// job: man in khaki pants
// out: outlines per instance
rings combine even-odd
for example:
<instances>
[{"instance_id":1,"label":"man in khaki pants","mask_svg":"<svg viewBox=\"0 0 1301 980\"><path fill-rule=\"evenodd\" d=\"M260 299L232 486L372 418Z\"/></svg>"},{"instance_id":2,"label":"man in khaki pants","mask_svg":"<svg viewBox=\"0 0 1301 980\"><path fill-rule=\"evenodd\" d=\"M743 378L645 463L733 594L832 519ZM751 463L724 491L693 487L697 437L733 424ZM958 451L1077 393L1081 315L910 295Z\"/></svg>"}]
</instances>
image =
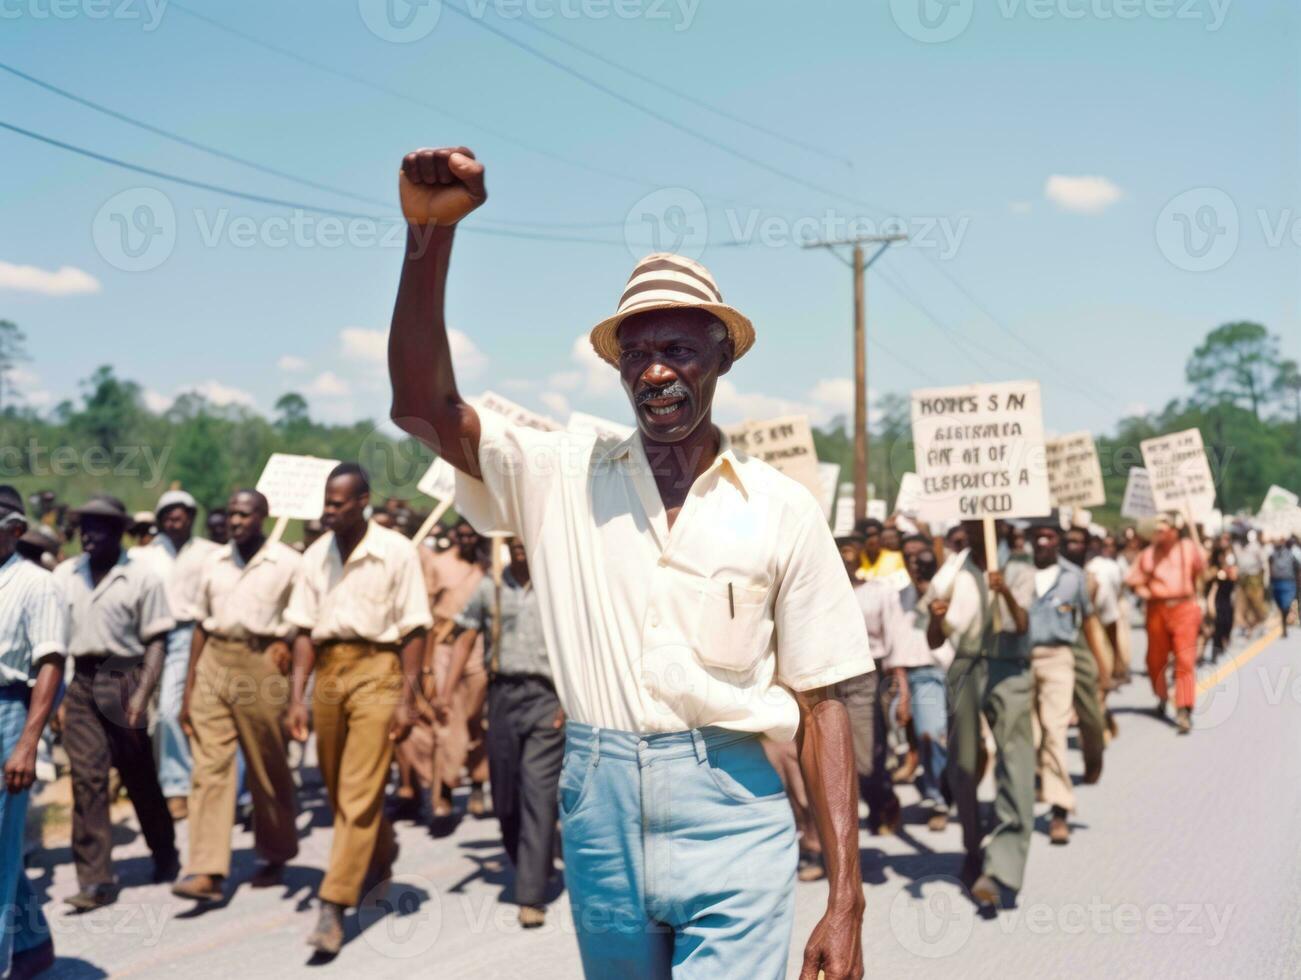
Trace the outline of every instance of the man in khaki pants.
<instances>
[{"instance_id":1,"label":"man in khaki pants","mask_svg":"<svg viewBox=\"0 0 1301 980\"><path fill-rule=\"evenodd\" d=\"M280 881L284 864L297 855L296 801L282 721L288 705L291 627L283 617L302 559L295 550L279 542L268 542L262 531L268 508L266 498L255 490L240 490L229 499L228 515L231 543L205 559L194 598L197 620L180 721L190 740L194 763L190 801L190 850L186 876L172 888L174 895L202 902L220 902L230 865L232 831L237 790L236 751L242 749L246 764L246 780L253 799L255 848L262 863L253 877L253 887L270 887Z\"/></svg>"},{"instance_id":2,"label":"man in khaki pants","mask_svg":"<svg viewBox=\"0 0 1301 980\"><path fill-rule=\"evenodd\" d=\"M365 470L352 462L336 466L327 481L322 522L327 531L304 555L302 569L284 617L301 631L295 639L292 693L288 722L292 737L304 741L308 735L307 681L314 668L317 674L313 701L319 767L334 814L334 834L329 866L319 890L320 917L307 943L325 955L335 955L343 945L343 910L358 904L367 885L388 879L398 850L393 828L383 812L384 792L395 744L405 738L411 729L425 637L432 622L416 547L401 534L366 520L370 486Z\"/></svg>"}]
</instances>

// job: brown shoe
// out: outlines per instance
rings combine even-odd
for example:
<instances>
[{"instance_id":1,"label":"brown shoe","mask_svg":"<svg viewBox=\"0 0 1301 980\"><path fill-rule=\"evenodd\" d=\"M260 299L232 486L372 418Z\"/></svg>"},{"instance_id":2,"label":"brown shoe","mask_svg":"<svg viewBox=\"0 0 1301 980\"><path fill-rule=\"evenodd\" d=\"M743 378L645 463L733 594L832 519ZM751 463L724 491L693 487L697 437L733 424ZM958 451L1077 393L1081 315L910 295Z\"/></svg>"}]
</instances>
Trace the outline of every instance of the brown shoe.
<instances>
[{"instance_id":1,"label":"brown shoe","mask_svg":"<svg viewBox=\"0 0 1301 980\"><path fill-rule=\"evenodd\" d=\"M1082 782L1087 785L1093 785L1099 782L1103 769L1103 764L1101 760L1086 765L1084 775L1083 773Z\"/></svg>"},{"instance_id":2,"label":"brown shoe","mask_svg":"<svg viewBox=\"0 0 1301 980\"><path fill-rule=\"evenodd\" d=\"M1001 906L1001 891L997 882L987 874L982 874L971 887L971 893L973 898L982 909L991 911L996 910Z\"/></svg>"},{"instance_id":3,"label":"brown shoe","mask_svg":"<svg viewBox=\"0 0 1301 980\"><path fill-rule=\"evenodd\" d=\"M882 836L892 836L898 832L902 824L902 807L897 797L892 799L884 806L880 819L875 826L875 834Z\"/></svg>"},{"instance_id":4,"label":"brown shoe","mask_svg":"<svg viewBox=\"0 0 1301 980\"><path fill-rule=\"evenodd\" d=\"M1176 715L1176 724L1179 735L1186 735L1190 733L1192 728L1191 715L1191 711L1188 707L1178 708Z\"/></svg>"},{"instance_id":5,"label":"brown shoe","mask_svg":"<svg viewBox=\"0 0 1301 980\"><path fill-rule=\"evenodd\" d=\"M468 814L477 818L481 818L486 815L487 809L483 787L480 784L472 787L467 803L466 811Z\"/></svg>"},{"instance_id":6,"label":"brown shoe","mask_svg":"<svg viewBox=\"0 0 1301 980\"><path fill-rule=\"evenodd\" d=\"M322 900L317 924L307 939L307 944L322 954L329 956L336 956L342 947L344 935L342 918L343 907L331 902Z\"/></svg>"},{"instance_id":7,"label":"brown shoe","mask_svg":"<svg viewBox=\"0 0 1301 980\"><path fill-rule=\"evenodd\" d=\"M172 886L171 892L175 896L205 903L214 903L222 901L224 897L224 877L219 875L193 874L186 876Z\"/></svg>"},{"instance_id":8,"label":"brown shoe","mask_svg":"<svg viewBox=\"0 0 1301 980\"><path fill-rule=\"evenodd\" d=\"M282 883L285 864L281 862L260 862L250 880L250 887L257 889L264 889L278 886Z\"/></svg>"},{"instance_id":9,"label":"brown shoe","mask_svg":"<svg viewBox=\"0 0 1301 980\"><path fill-rule=\"evenodd\" d=\"M928 828L931 832L941 832L946 829L949 817L947 811L941 810L935 810L928 820L927 824Z\"/></svg>"},{"instance_id":10,"label":"brown shoe","mask_svg":"<svg viewBox=\"0 0 1301 980\"><path fill-rule=\"evenodd\" d=\"M188 801L186 797L168 797L166 803L169 813L174 822L178 822L186 820L188 815Z\"/></svg>"},{"instance_id":11,"label":"brown shoe","mask_svg":"<svg viewBox=\"0 0 1301 980\"><path fill-rule=\"evenodd\" d=\"M545 908L538 906L521 906L519 910L519 921L522 928L527 929L533 929L541 927L545 924L546 913Z\"/></svg>"},{"instance_id":12,"label":"brown shoe","mask_svg":"<svg viewBox=\"0 0 1301 980\"><path fill-rule=\"evenodd\" d=\"M1070 831L1066 811L1054 806L1050 824L1049 835L1051 843L1055 845L1067 845L1070 840Z\"/></svg>"}]
</instances>

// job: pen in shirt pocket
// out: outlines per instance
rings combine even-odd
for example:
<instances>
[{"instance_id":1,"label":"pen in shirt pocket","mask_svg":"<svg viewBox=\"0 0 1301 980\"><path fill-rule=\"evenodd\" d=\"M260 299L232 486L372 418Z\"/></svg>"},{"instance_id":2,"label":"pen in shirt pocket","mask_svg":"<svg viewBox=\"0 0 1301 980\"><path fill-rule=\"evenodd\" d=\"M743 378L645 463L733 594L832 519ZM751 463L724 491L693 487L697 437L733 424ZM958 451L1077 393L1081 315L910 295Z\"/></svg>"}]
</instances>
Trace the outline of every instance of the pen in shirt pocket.
<instances>
[{"instance_id":1,"label":"pen in shirt pocket","mask_svg":"<svg viewBox=\"0 0 1301 980\"><path fill-rule=\"evenodd\" d=\"M734 594L733 585L730 581L728 584L729 610L729 618L734 619L735 617Z\"/></svg>"}]
</instances>

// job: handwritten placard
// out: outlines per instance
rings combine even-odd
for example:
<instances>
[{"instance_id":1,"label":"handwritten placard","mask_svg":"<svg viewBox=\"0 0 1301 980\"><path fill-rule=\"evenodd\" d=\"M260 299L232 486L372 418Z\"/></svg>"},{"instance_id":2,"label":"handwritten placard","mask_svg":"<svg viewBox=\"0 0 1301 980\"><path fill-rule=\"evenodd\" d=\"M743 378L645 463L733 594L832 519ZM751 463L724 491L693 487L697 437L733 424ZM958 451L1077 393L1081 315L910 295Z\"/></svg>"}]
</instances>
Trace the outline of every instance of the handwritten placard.
<instances>
[{"instance_id":1,"label":"handwritten placard","mask_svg":"<svg viewBox=\"0 0 1301 980\"><path fill-rule=\"evenodd\" d=\"M1145 440L1140 443L1144 464L1150 475L1153 499L1157 509L1161 511L1182 511L1186 506L1195 520L1200 520L1214 508L1216 492L1200 429L1194 428Z\"/></svg>"},{"instance_id":2,"label":"handwritten placard","mask_svg":"<svg viewBox=\"0 0 1301 980\"><path fill-rule=\"evenodd\" d=\"M1046 455L1051 496L1054 506L1063 507L1091 508L1105 504L1106 496L1101 467L1094 439L1089 432L1079 432L1046 441Z\"/></svg>"},{"instance_id":3,"label":"handwritten placard","mask_svg":"<svg viewBox=\"0 0 1301 980\"><path fill-rule=\"evenodd\" d=\"M270 517L304 520L320 519L323 510L326 480L330 472L339 464L338 460L279 453L273 453L269 459L255 487L268 499Z\"/></svg>"}]
</instances>

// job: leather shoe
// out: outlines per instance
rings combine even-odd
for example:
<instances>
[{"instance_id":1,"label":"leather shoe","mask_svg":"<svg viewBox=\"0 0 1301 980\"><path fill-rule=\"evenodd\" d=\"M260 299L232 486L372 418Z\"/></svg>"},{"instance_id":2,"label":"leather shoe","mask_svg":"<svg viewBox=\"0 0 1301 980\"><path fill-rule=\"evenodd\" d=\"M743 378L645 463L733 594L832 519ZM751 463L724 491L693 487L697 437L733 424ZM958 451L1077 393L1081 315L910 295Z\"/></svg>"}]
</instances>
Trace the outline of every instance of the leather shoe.
<instances>
[{"instance_id":1,"label":"leather shoe","mask_svg":"<svg viewBox=\"0 0 1301 980\"><path fill-rule=\"evenodd\" d=\"M988 874L982 874L971 887L971 895L983 912L995 911L1001 907L1002 901L1000 884Z\"/></svg>"},{"instance_id":2,"label":"leather shoe","mask_svg":"<svg viewBox=\"0 0 1301 980\"><path fill-rule=\"evenodd\" d=\"M225 878L219 875L197 874L192 874L186 876L172 886L171 892L175 896L205 903L214 903L222 901L224 897L223 887Z\"/></svg>"},{"instance_id":3,"label":"leather shoe","mask_svg":"<svg viewBox=\"0 0 1301 980\"><path fill-rule=\"evenodd\" d=\"M1052 813L1049 832L1050 842L1055 845L1067 845L1070 840L1070 831L1066 811L1058 807L1054 807Z\"/></svg>"},{"instance_id":4,"label":"leather shoe","mask_svg":"<svg viewBox=\"0 0 1301 980\"><path fill-rule=\"evenodd\" d=\"M169 855L155 856L153 864L153 874L152 879L155 884L160 884L173 881L177 878L180 872L180 862L178 853L174 851Z\"/></svg>"},{"instance_id":5,"label":"leather shoe","mask_svg":"<svg viewBox=\"0 0 1301 980\"><path fill-rule=\"evenodd\" d=\"M83 888L81 891L65 900L66 904L77 912L87 912L113 904L117 899L117 887L112 884L100 883Z\"/></svg>"},{"instance_id":6,"label":"leather shoe","mask_svg":"<svg viewBox=\"0 0 1301 980\"><path fill-rule=\"evenodd\" d=\"M326 956L336 956L342 947L344 935L343 924L343 907L334 903L322 900L316 926L307 939L307 944Z\"/></svg>"},{"instance_id":7,"label":"leather shoe","mask_svg":"<svg viewBox=\"0 0 1301 980\"><path fill-rule=\"evenodd\" d=\"M519 912L519 921L522 928L527 929L539 928L545 924L546 911L545 908L538 906L521 906Z\"/></svg>"},{"instance_id":8,"label":"leather shoe","mask_svg":"<svg viewBox=\"0 0 1301 980\"><path fill-rule=\"evenodd\" d=\"M1192 726L1190 709L1186 707L1182 707L1177 710L1176 717L1176 723L1178 734L1183 735L1190 734Z\"/></svg>"}]
</instances>

